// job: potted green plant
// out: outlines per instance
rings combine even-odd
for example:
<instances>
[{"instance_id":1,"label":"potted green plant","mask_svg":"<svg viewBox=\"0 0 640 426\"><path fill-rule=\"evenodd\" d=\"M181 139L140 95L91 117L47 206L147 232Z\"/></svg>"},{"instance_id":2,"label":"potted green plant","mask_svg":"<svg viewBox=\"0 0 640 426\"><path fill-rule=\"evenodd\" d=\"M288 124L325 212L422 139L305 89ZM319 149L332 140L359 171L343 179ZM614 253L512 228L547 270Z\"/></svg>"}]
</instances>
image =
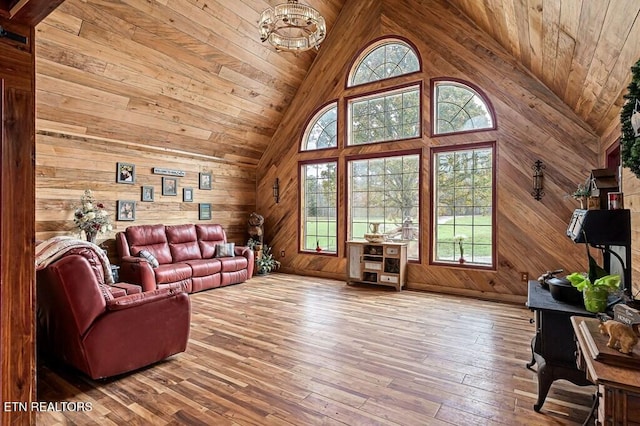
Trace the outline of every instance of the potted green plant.
<instances>
[{"instance_id":1,"label":"potted green plant","mask_svg":"<svg viewBox=\"0 0 640 426\"><path fill-rule=\"evenodd\" d=\"M262 249L262 245L260 241L256 239L250 238L249 238L246 244L247 247L254 251L258 251Z\"/></svg>"},{"instance_id":2,"label":"potted green plant","mask_svg":"<svg viewBox=\"0 0 640 426\"><path fill-rule=\"evenodd\" d=\"M465 262L464 253L463 243L466 238L468 238L464 235L460 234L459 235L455 235L453 238L454 242L458 245L460 253L460 257L458 260L460 264L466 263Z\"/></svg>"},{"instance_id":3,"label":"potted green plant","mask_svg":"<svg viewBox=\"0 0 640 426\"><path fill-rule=\"evenodd\" d=\"M589 270L588 274L574 272L566 277L571 283L575 287L583 293L584 306L587 311L595 313L602 312L606 310L608 302L608 295L612 292L618 290L621 280L619 274L610 274L598 265L594 258L590 254L587 244L587 252L589 260Z\"/></svg>"},{"instance_id":4,"label":"potted green plant","mask_svg":"<svg viewBox=\"0 0 640 426\"><path fill-rule=\"evenodd\" d=\"M262 244L260 240L252 238L249 238L249 239L246 244L247 247L251 249L254 253L255 258L256 260L262 256Z\"/></svg>"},{"instance_id":5,"label":"potted green plant","mask_svg":"<svg viewBox=\"0 0 640 426\"><path fill-rule=\"evenodd\" d=\"M584 209L586 204L587 198L591 195L590 186L589 187L586 183L582 183L580 184L579 184L576 190L571 194L573 198L579 201L580 203L581 209Z\"/></svg>"},{"instance_id":6,"label":"potted green plant","mask_svg":"<svg viewBox=\"0 0 640 426\"><path fill-rule=\"evenodd\" d=\"M256 270L258 275L265 275L271 272L276 270L280 267L281 263L274 258L271 252L271 247L263 243L262 255L256 259Z\"/></svg>"}]
</instances>

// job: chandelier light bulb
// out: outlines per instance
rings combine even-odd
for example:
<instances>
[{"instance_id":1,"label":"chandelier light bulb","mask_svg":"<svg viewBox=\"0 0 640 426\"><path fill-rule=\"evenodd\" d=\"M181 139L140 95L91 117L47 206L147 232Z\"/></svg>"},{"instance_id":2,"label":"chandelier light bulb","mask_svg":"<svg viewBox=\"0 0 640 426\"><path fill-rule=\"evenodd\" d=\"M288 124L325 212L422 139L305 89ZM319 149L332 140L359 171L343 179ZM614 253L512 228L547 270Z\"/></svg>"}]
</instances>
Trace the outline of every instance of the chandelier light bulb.
<instances>
[{"instance_id":1,"label":"chandelier light bulb","mask_svg":"<svg viewBox=\"0 0 640 426\"><path fill-rule=\"evenodd\" d=\"M297 0L290 0L286 3L277 5L272 8L268 8L262 12L258 26L262 43L268 41L279 51L299 52L309 50L313 48L317 49L326 36L326 24L324 19L317 10L309 6L298 4Z\"/></svg>"}]
</instances>

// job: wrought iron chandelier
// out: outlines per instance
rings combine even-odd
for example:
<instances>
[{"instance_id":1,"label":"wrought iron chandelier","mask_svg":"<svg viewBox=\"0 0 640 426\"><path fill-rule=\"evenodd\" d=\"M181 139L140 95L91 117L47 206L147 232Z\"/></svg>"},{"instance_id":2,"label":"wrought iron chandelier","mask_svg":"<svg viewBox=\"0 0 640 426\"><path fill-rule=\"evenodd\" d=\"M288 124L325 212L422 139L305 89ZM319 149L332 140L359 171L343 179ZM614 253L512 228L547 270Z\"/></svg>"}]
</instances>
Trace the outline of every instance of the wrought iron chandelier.
<instances>
[{"instance_id":1,"label":"wrought iron chandelier","mask_svg":"<svg viewBox=\"0 0 640 426\"><path fill-rule=\"evenodd\" d=\"M279 4L262 12L259 22L259 29L262 42L268 41L279 51L297 52L304 51L314 48L318 49L326 34L326 27L325 20L317 10L309 6L298 4L298 0L289 0L284 4Z\"/></svg>"}]
</instances>

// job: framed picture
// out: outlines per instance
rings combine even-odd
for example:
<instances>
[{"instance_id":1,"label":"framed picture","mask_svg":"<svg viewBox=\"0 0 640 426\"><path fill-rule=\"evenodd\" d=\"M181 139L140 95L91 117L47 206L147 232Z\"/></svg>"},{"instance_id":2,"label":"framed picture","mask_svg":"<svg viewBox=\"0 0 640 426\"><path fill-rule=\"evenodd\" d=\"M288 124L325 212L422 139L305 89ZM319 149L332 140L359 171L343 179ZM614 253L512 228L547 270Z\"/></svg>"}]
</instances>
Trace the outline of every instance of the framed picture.
<instances>
[{"instance_id":1,"label":"framed picture","mask_svg":"<svg viewBox=\"0 0 640 426\"><path fill-rule=\"evenodd\" d=\"M117 162L117 175L116 179L117 183L121 183L132 184L135 182L135 165L130 163Z\"/></svg>"},{"instance_id":2,"label":"framed picture","mask_svg":"<svg viewBox=\"0 0 640 426\"><path fill-rule=\"evenodd\" d=\"M211 204L209 203L200 203L199 206L199 220L210 220L211 218Z\"/></svg>"},{"instance_id":3,"label":"framed picture","mask_svg":"<svg viewBox=\"0 0 640 426\"><path fill-rule=\"evenodd\" d=\"M163 177L162 180L162 195L175 196L177 195L177 178L169 177Z\"/></svg>"},{"instance_id":4,"label":"framed picture","mask_svg":"<svg viewBox=\"0 0 640 426\"><path fill-rule=\"evenodd\" d=\"M183 188L183 202L193 202L193 188Z\"/></svg>"},{"instance_id":5,"label":"framed picture","mask_svg":"<svg viewBox=\"0 0 640 426\"><path fill-rule=\"evenodd\" d=\"M141 201L146 202L153 202L154 200L154 187L152 186L142 186L141 189Z\"/></svg>"},{"instance_id":6,"label":"framed picture","mask_svg":"<svg viewBox=\"0 0 640 426\"><path fill-rule=\"evenodd\" d=\"M117 205L117 221L134 221L135 219L136 202L129 200L118 200Z\"/></svg>"},{"instance_id":7,"label":"framed picture","mask_svg":"<svg viewBox=\"0 0 640 426\"><path fill-rule=\"evenodd\" d=\"M211 190L212 188L212 176L210 172L206 173L200 173L199 176L199 189L207 190Z\"/></svg>"}]
</instances>

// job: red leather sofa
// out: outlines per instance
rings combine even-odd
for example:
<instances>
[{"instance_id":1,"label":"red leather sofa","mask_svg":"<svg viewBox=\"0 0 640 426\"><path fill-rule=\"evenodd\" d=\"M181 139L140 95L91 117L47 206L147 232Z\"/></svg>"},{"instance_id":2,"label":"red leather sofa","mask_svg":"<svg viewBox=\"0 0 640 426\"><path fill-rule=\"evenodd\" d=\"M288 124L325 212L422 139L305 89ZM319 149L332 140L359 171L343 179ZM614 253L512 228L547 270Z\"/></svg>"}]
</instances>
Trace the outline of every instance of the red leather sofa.
<instances>
[{"instance_id":1,"label":"red leather sofa","mask_svg":"<svg viewBox=\"0 0 640 426\"><path fill-rule=\"evenodd\" d=\"M43 358L53 358L75 367L95 380L130 372L186 350L190 327L191 308L189 295L179 286L115 297L125 291L104 284L104 276L94 253L89 250L76 250L55 261L43 269L37 271L37 303L38 349Z\"/></svg>"},{"instance_id":2,"label":"red leather sofa","mask_svg":"<svg viewBox=\"0 0 640 426\"><path fill-rule=\"evenodd\" d=\"M177 283L181 285L190 293L243 282L252 276L255 261L253 251L247 247L235 246L231 253L220 255L221 247L229 248L225 231L220 224L205 224L163 225L149 225L131 226L116 234L116 243L120 266L119 274L120 280L140 285L146 291L169 286ZM155 267L149 259L147 253L152 255L152 261L158 260Z\"/></svg>"}]
</instances>

